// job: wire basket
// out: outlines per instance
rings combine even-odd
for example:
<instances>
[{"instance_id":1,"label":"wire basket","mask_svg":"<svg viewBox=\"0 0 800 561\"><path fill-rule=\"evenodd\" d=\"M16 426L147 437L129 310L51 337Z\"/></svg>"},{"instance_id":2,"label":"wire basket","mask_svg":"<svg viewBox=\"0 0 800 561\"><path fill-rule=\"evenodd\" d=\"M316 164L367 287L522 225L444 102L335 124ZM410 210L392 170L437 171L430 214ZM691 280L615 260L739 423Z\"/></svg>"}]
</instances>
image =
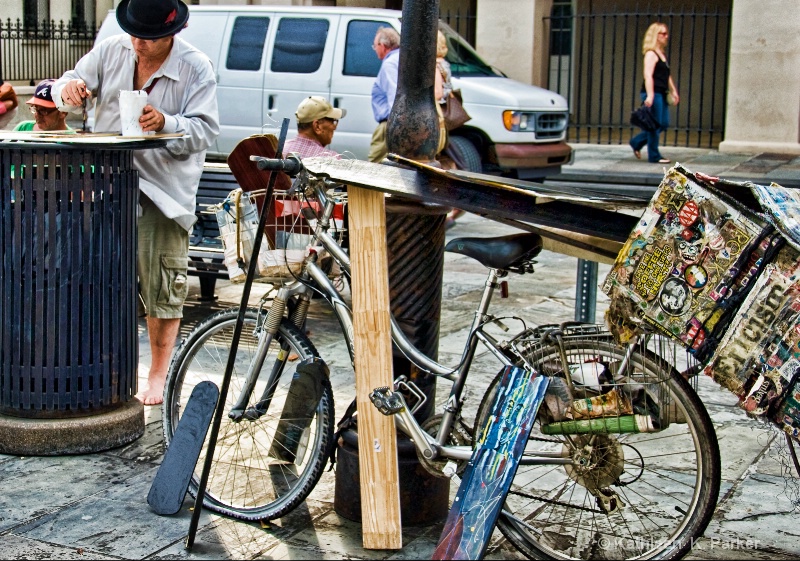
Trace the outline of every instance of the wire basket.
<instances>
[{"instance_id":1,"label":"wire basket","mask_svg":"<svg viewBox=\"0 0 800 561\"><path fill-rule=\"evenodd\" d=\"M300 195L288 194L284 191L275 191L271 198L256 269L255 281L274 283L292 279L302 271L303 263L308 253L308 248L313 238L313 229L303 216L303 207L315 204L303 200ZM265 196L265 191L244 192L239 188L230 192L224 201L215 207L224 253L224 260L231 282L244 283L252 254L259 218L259 210Z\"/></svg>"},{"instance_id":2,"label":"wire basket","mask_svg":"<svg viewBox=\"0 0 800 561\"><path fill-rule=\"evenodd\" d=\"M639 343L623 345L616 343L603 325L575 325L545 326L529 329L510 342L512 349L526 366L551 378L540 416L543 434L622 433L657 432L668 427L670 423L686 421L672 402L667 381L682 368L689 369L685 351L668 337L656 334L642 336Z\"/></svg>"}]
</instances>

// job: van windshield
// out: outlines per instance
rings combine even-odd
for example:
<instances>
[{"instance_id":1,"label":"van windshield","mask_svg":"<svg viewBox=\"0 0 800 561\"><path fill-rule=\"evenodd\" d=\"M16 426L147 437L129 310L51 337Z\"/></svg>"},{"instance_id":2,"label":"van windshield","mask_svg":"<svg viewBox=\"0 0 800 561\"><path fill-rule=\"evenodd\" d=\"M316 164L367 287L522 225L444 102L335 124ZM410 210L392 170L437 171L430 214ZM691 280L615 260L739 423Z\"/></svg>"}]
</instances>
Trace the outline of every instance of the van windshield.
<instances>
[{"instance_id":1,"label":"van windshield","mask_svg":"<svg viewBox=\"0 0 800 561\"><path fill-rule=\"evenodd\" d=\"M445 58L450 63L452 75L456 77L473 76L502 76L498 72L480 58L476 51L466 41L451 28L442 22L440 22L440 28L447 41L448 52Z\"/></svg>"}]
</instances>

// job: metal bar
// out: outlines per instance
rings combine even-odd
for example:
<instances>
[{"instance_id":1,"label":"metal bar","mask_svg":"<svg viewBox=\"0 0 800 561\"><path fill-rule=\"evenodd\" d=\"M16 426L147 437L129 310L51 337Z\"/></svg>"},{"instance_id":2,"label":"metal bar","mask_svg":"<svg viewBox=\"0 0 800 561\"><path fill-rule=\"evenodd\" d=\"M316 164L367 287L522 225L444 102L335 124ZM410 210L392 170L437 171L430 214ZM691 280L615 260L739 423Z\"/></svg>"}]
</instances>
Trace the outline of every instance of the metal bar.
<instances>
[{"instance_id":1,"label":"metal bar","mask_svg":"<svg viewBox=\"0 0 800 561\"><path fill-rule=\"evenodd\" d=\"M584 47L584 35L583 31L585 27L585 18L579 15L578 20L580 24L580 42L578 50L578 70L576 76L577 80L576 87L576 91L580 92L584 91L583 84L583 60L588 57L583 57ZM582 120L582 114L579 109L576 113L576 121L578 124L576 132L577 138L576 137L577 142L581 142L581 136L582 128L580 124ZM580 107L580 103L575 103L576 107ZM587 141L588 139L588 131L587 133Z\"/></svg>"},{"instance_id":2,"label":"metal bar","mask_svg":"<svg viewBox=\"0 0 800 561\"><path fill-rule=\"evenodd\" d=\"M609 135L608 144L612 144L612 137L616 129L618 140L621 136L621 119L614 119L614 114L615 94L619 88L617 87L621 80L616 71L617 65L617 59L620 58L624 61L624 57L617 57L615 56L611 58L611 70L612 84L610 88L611 93L609 103ZM617 18L612 19L611 48L611 52L616 54L617 36ZM614 125L615 122L619 124Z\"/></svg>"},{"instance_id":3,"label":"metal bar","mask_svg":"<svg viewBox=\"0 0 800 561\"><path fill-rule=\"evenodd\" d=\"M729 52L730 48L732 17L727 13L727 29L725 46L724 51L717 51L724 54ZM724 123L726 122L727 108L726 103L722 103L722 116L720 121L723 125L720 134L721 138L724 138ZM723 75L724 84L723 87L723 94L722 99L727 100L728 76L727 70Z\"/></svg>"},{"instance_id":4,"label":"metal bar","mask_svg":"<svg viewBox=\"0 0 800 561\"><path fill-rule=\"evenodd\" d=\"M686 117L687 121L687 125L692 122L692 108L691 104L687 104ZM688 125L685 129L685 142L687 146L691 145L690 135L691 133L690 128ZM693 76L693 72L690 65L690 70L688 74L689 78L688 91L692 93ZM696 28L695 27L695 22L696 18L692 18L691 27L691 37L695 37ZM691 48L692 52L689 60L695 61L696 59L694 55L695 49L695 42L691 42ZM684 36L685 32L684 27L684 21L681 19L681 36ZM701 61L701 75L704 75L704 61ZM702 108L699 112L700 119L702 119ZM701 91L700 102L702 105L702 93ZM699 135L698 140L697 146L699 146ZM699 132L701 127L697 127ZM679 57L679 63L681 62Z\"/></svg>"},{"instance_id":5,"label":"metal bar","mask_svg":"<svg viewBox=\"0 0 800 561\"><path fill-rule=\"evenodd\" d=\"M599 126L597 128L597 144L603 144L603 114L605 95L604 79L606 75L606 51L605 47L606 41L606 16L605 14L600 17L600 44L602 48L600 50L600 68L598 74L598 80L597 97L599 102L597 105L597 121Z\"/></svg>"},{"instance_id":6,"label":"metal bar","mask_svg":"<svg viewBox=\"0 0 800 561\"><path fill-rule=\"evenodd\" d=\"M578 259L577 272L575 314L575 321L594 323L596 314L598 263L582 259Z\"/></svg>"},{"instance_id":7,"label":"metal bar","mask_svg":"<svg viewBox=\"0 0 800 561\"><path fill-rule=\"evenodd\" d=\"M632 131L632 127L628 124L626 109L628 109L625 105L626 100L624 95L620 97L620 113L622 117L623 127L620 128L620 143L623 143L624 125L627 124L628 128L628 135L630 138ZM623 32L623 52L628 52L628 39L630 34L625 31L628 29L629 20L628 15L624 15ZM622 69L621 73L623 77L623 83L628 74L628 57L623 57L622 64ZM633 77L631 82L635 84L635 64L633 70Z\"/></svg>"}]
</instances>

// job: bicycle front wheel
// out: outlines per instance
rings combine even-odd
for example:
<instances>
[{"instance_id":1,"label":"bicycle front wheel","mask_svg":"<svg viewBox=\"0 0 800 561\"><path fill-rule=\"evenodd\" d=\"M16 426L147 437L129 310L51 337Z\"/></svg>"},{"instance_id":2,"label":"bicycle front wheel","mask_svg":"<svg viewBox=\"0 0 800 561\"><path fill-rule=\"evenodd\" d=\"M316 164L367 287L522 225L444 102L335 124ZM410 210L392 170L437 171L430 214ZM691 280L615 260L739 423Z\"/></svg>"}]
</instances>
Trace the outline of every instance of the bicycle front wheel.
<instances>
[{"instance_id":1,"label":"bicycle front wheel","mask_svg":"<svg viewBox=\"0 0 800 561\"><path fill-rule=\"evenodd\" d=\"M247 401L247 415L237 419L227 415L241 395L249 369L258 358L259 336L257 332L257 312L248 309L242 331L203 503L205 507L223 514L246 520L274 519L285 515L306 498L320 478L327 459L333 431L333 398L329 380L325 378L314 391L302 385L306 377L297 375L296 367L301 361L317 356L317 351L305 335L287 320L283 320L260 365L256 384ZM209 380L221 387L239 311L235 308L217 313L200 323L182 343L172 361L166 384L163 418L165 442L169 445L193 388L202 381ZM208 444L207 439L189 486L189 491L195 498ZM318 403L307 406L302 401L309 395L318 396ZM307 413L297 415L298 405Z\"/></svg>"},{"instance_id":2,"label":"bicycle front wheel","mask_svg":"<svg viewBox=\"0 0 800 561\"><path fill-rule=\"evenodd\" d=\"M534 559L679 559L704 531L715 509L720 483L720 458L716 436L709 416L693 389L670 365L646 350L632 354L626 368L617 373L614 384L621 389L626 384L644 387L657 383L663 390L659 398L662 416L667 418L662 431L646 433L614 433L606 429L578 434L577 430L554 435L552 430L542 430L547 421L543 405L497 524L502 533L524 554ZM607 336L563 341L563 347L544 345L531 350L525 359L542 374L553 375L568 368L572 371L581 364L622 365L627 347L614 344ZM476 432L488 415L500 380L499 375L489 387L476 419ZM535 457L543 452L569 461L562 465L547 464Z\"/></svg>"}]
</instances>

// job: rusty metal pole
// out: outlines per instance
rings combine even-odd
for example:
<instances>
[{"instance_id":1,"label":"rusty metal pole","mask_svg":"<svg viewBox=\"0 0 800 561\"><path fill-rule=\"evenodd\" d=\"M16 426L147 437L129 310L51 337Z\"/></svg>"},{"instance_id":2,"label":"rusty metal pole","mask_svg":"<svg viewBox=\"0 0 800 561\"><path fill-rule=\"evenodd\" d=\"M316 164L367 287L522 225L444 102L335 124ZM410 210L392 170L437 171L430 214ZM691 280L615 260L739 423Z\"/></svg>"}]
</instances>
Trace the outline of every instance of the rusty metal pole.
<instances>
[{"instance_id":1,"label":"rusty metal pole","mask_svg":"<svg viewBox=\"0 0 800 561\"><path fill-rule=\"evenodd\" d=\"M406 0L403 7L397 95L387 125L387 144L389 151L414 160L429 162L435 159L439 135L438 118L434 104L434 83L439 4L438 0Z\"/></svg>"},{"instance_id":2,"label":"rusty metal pole","mask_svg":"<svg viewBox=\"0 0 800 561\"><path fill-rule=\"evenodd\" d=\"M391 311L406 335L417 348L433 359L438 358L439 333L444 256L445 220L449 208L392 198L386 200L388 266ZM438 25L439 0L404 0L397 95L387 124L387 143L389 151L414 160L430 162L435 161L439 130L434 97L435 54ZM412 443L398 432L398 455L402 525L421 526L434 524L447 517L449 498L449 479L433 476L420 465ZM359 521L361 517L357 436L347 431L339 441L334 507L336 512L347 519ZM393 376L407 375L429 398L416 415L421 422L431 416L435 403L436 377L421 372L394 346L393 351Z\"/></svg>"}]
</instances>

